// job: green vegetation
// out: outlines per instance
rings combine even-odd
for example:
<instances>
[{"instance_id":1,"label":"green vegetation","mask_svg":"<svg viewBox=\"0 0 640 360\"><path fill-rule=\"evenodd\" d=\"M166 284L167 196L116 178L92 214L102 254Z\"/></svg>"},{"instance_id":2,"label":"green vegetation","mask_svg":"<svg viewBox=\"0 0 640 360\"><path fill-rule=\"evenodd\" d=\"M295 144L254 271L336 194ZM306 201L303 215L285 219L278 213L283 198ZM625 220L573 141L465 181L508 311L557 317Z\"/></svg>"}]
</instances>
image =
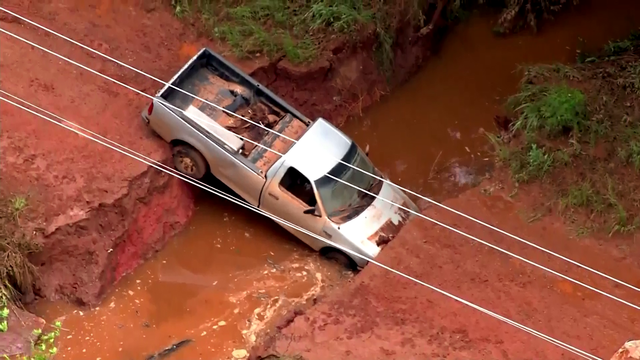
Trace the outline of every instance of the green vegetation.
<instances>
[{"instance_id":1,"label":"green vegetation","mask_svg":"<svg viewBox=\"0 0 640 360\"><path fill-rule=\"evenodd\" d=\"M8 326L9 312L7 298L4 292L0 292L0 332L5 332L8 330Z\"/></svg>"},{"instance_id":2,"label":"green vegetation","mask_svg":"<svg viewBox=\"0 0 640 360\"><path fill-rule=\"evenodd\" d=\"M388 0L322 0L300 1L276 0L171 0L177 17L194 17L199 18L207 31L215 38L225 41L238 57L266 55L271 58L284 56L293 63L300 63L312 60L323 50L322 45L338 36L356 39L357 36L374 30L379 41L377 46L383 66L387 66L392 56L391 49L394 37L391 31L399 13L403 11L408 14L408 18L419 19L418 0L410 0L401 4Z\"/></svg>"},{"instance_id":3,"label":"green vegetation","mask_svg":"<svg viewBox=\"0 0 640 360\"><path fill-rule=\"evenodd\" d=\"M34 283L36 274L35 268L27 259L28 255L39 250L39 245L33 241L20 229L19 220L21 215L28 206L26 197L20 196L16 196L7 201L2 202L0 206L0 293L13 302L17 302L17 298L20 293L24 294L30 292Z\"/></svg>"},{"instance_id":4,"label":"green vegetation","mask_svg":"<svg viewBox=\"0 0 640 360\"><path fill-rule=\"evenodd\" d=\"M55 322L50 331L45 332L41 329L35 329L32 334L35 339L31 344L31 355L23 355L18 359L23 360L52 360L58 351L55 345L55 340L59 337L61 328L61 322ZM7 332L9 329L8 321L10 313L8 293L0 292L0 332ZM8 360L13 359L5 355L0 354L4 359Z\"/></svg>"},{"instance_id":5,"label":"green vegetation","mask_svg":"<svg viewBox=\"0 0 640 360\"><path fill-rule=\"evenodd\" d=\"M507 100L507 108L512 115L508 127L498 136L489 134L489 139L495 150L497 160L505 165L517 185L535 182L542 186L542 192L549 195L549 204L556 204L583 235L588 229L605 231L609 234L631 232L640 227L640 53L640 36L634 35L628 39L610 42L600 54L590 55L594 60L573 66L561 65L544 65L525 68L520 92Z\"/></svg>"},{"instance_id":6,"label":"green vegetation","mask_svg":"<svg viewBox=\"0 0 640 360\"><path fill-rule=\"evenodd\" d=\"M538 27L538 23L541 19L550 18L556 13L569 5L575 5L579 3L579 0L530 0L526 1L518 0L449 0L448 14L448 18L452 20L463 18L467 16L468 9L474 6L485 5L502 9L502 13L494 30L497 34L505 34L519 31L527 26L536 31Z\"/></svg>"},{"instance_id":7,"label":"green vegetation","mask_svg":"<svg viewBox=\"0 0 640 360\"><path fill-rule=\"evenodd\" d=\"M5 332L9 330L9 318L12 304L17 307L19 303L19 295L31 291L36 275L35 267L28 261L27 256L32 253L39 250L39 246L24 234L19 225L20 217L28 206L27 198L23 196L15 196L7 201L2 201L0 208L0 332ZM34 330L33 335L35 339L32 343L31 355L24 355L18 359L23 360L51 360L57 352L55 345L55 340L60 334L61 324L57 321L50 331L45 332L41 329ZM5 354L4 359L10 359Z\"/></svg>"},{"instance_id":8,"label":"green vegetation","mask_svg":"<svg viewBox=\"0 0 640 360\"><path fill-rule=\"evenodd\" d=\"M520 93L510 98L508 106L520 115L514 124L514 130L522 130L529 134L543 130L550 136L557 136L567 131L582 131L587 125L585 95L579 90L563 85L548 86L542 85L530 85L524 84Z\"/></svg>"}]
</instances>

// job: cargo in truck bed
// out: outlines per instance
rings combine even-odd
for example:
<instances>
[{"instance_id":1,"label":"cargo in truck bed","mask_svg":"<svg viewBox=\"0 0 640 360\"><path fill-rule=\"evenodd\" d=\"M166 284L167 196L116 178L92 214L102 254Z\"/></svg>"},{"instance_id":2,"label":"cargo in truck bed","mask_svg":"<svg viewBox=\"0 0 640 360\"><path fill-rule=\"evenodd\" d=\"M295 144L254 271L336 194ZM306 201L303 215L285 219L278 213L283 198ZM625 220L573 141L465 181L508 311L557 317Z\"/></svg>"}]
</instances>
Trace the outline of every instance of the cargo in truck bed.
<instances>
[{"instance_id":1,"label":"cargo in truck bed","mask_svg":"<svg viewBox=\"0 0 640 360\"><path fill-rule=\"evenodd\" d=\"M169 87L160 94L163 99L186 112L182 114L176 110L178 115L189 120L222 142L234 151L246 158L264 173L281 157L275 153L285 154L294 143L289 139L298 140L308 127L308 121L301 120L290 112L294 109L288 109L279 104L268 91L242 78L235 78L233 73L226 72L215 60L203 54L199 57L174 80L173 85L198 97L194 97ZM226 112L199 99L205 100L227 110ZM234 113L252 121L253 124L230 113ZM266 130L265 128L274 130L277 134Z\"/></svg>"}]
</instances>

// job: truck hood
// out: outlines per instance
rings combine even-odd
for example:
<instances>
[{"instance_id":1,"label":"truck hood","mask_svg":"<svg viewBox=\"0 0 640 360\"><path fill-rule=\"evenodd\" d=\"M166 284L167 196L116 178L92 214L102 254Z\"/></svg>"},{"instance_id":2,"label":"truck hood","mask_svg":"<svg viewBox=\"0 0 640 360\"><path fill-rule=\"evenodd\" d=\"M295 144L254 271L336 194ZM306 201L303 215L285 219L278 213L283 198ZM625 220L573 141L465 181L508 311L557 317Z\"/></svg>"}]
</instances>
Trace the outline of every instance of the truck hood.
<instances>
[{"instance_id":1,"label":"truck hood","mask_svg":"<svg viewBox=\"0 0 640 360\"><path fill-rule=\"evenodd\" d=\"M393 186L385 182L382 187L380 192L374 202L364 211L357 217L344 224L340 225L339 230L345 237L364 248L373 258L377 255L381 248L392 240L413 215L413 214L390 203L391 202L416 211L418 210L417 206L401 191Z\"/></svg>"}]
</instances>

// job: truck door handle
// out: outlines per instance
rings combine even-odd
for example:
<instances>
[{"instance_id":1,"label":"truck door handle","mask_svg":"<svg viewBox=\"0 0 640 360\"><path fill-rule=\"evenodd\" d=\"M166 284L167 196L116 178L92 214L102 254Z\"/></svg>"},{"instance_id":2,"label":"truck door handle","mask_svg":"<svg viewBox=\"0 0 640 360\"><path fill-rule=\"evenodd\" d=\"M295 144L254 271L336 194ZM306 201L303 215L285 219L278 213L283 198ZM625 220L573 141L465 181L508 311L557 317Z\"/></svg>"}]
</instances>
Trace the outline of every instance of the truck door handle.
<instances>
[{"instance_id":1,"label":"truck door handle","mask_svg":"<svg viewBox=\"0 0 640 360\"><path fill-rule=\"evenodd\" d=\"M275 200L279 200L279 197L274 194L270 192L268 192L268 195L275 199Z\"/></svg>"},{"instance_id":2,"label":"truck door handle","mask_svg":"<svg viewBox=\"0 0 640 360\"><path fill-rule=\"evenodd\" d=\"M325 235L327 239L331 239L332 237L332 235L326 231L324 230L323 229L323 234Z\"/></svg>"}]
</instances>

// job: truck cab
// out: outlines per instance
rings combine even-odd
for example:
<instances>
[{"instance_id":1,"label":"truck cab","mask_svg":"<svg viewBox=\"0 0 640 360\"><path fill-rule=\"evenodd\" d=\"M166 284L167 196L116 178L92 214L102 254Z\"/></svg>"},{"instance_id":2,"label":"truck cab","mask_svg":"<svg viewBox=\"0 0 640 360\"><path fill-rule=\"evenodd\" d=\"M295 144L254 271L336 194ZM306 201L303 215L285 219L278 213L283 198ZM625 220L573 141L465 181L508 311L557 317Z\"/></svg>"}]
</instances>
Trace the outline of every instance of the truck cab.
<instances>
[{"instance_id":1,"label":"truck cab","mask_svg":"<svg viewBox=\"0 0 640 360\"><path fill-rule=\"evenodd\" d=\"M368 174L382 176L364 153L353 141L327 121L321 118L312 125L295 145L267 172L267 180L260 199L260 208L360 254L368 258L374 258L408 220L412 214L390 203L398 204L416 211L417 208L407 196L396 188ZM334 251L325 242L294 229L284 226L291 232L314 249L324 253ZM368 261L349 254L352 263L362 268Z\"/></svg>"}]
</instances>

